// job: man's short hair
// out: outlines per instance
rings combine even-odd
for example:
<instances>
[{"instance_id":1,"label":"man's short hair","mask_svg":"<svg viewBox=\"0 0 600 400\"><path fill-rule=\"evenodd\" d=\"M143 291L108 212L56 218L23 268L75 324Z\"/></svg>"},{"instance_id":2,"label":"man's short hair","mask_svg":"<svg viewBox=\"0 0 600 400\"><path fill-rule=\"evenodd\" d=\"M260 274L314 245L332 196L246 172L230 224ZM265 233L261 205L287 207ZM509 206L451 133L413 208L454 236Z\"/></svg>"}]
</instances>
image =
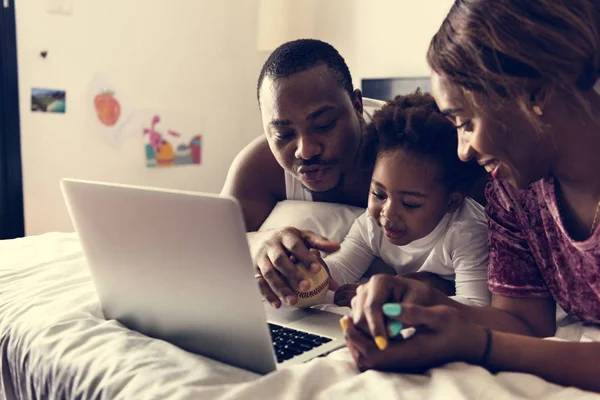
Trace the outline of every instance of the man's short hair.
<instances>
[{"instance_id":1,"label":"man's short hair","mask_svg":"<svg viewBox=\"0 0 600 400\"><path fill-rule=\"evenodd\" d=\"M344 59L334 47L327 43L319 40L311 39L299 39L282 44L273 51L265 62L262 68L258 79L257 88L257 98L260 104L260 92L264 79L268 76L274 79L285 78L297 73L322 65L326 65L334 74L340 86L352 96L353 90L352 78L348 67Z\"/></svg>"}]
</instances>

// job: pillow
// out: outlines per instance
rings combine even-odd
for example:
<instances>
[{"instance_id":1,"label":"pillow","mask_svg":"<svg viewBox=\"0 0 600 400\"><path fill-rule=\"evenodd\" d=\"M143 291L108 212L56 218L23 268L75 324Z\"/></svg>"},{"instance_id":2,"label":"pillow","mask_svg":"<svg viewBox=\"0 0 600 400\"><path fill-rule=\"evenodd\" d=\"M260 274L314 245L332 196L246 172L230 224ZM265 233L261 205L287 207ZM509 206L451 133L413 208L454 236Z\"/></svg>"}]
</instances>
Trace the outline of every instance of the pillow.
<instances>
[{"instance_id":1,"label":"pillow","mask_svg":"<svg viewBox=\"0 0 600 400\"><path fill-rule=\"evenodd\" d=\"M285 200L278 203L258 231L261 231L289 226L305 230L310 230L327 238L333 241L341 242L349 231L353 223L365 210L363 208L333 203L329 203L308 201Z\"/></svg>"}]
</instances>

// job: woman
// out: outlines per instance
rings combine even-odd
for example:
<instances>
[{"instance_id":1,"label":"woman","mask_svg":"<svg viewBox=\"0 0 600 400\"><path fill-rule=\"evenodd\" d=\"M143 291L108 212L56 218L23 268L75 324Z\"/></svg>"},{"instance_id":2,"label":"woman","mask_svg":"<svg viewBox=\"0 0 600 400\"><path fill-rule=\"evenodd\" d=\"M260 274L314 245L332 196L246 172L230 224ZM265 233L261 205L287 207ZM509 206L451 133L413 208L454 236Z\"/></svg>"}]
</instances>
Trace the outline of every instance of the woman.
<instances>
[{"instance_id":1,"label":"woman","mask_svg":"<svg viewBox=\"0 0 600 400\"><path fill-rule=\"evenodd\" d=\"M490 252L489 287L493 294L491 308L476 308L457 304L418 282L379 276L360 288L353 302L353 316L341 319L351 353L360 369L420 370L453 361L466 361L497 371L528 372L560 384L600 391L600 343L571 343L538 339L555 335L555 304L586 322L600 324L600 95L592 89L600 70L600 4L595 0L457 0L429 46L428 61L432 69L432 91L440 109L459 129L459 155L463 161L475 159L495 178L487 189ZM416 335L404 341L395 341L386 331L386 325L394 321L417 328ZM392 341L381 351L375 346L373 337L383 336Z\"/></svg>"}]
</instances>

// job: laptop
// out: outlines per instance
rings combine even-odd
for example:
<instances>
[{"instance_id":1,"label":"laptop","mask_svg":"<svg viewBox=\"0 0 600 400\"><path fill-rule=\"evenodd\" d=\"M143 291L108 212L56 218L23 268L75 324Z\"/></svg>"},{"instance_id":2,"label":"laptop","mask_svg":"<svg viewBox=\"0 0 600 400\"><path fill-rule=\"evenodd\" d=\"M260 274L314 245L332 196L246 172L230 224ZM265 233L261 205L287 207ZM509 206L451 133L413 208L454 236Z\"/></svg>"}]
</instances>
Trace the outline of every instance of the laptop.
<instances>
[{"instance_id":1,"label":"laptop","mask_svg":"<svg viewBox=\"0 0 600 400\"><path fill-rule=\"evenodd\" d=\"M298 309L288 306L276 310L263 300L256 282L240 207L235 199L211 194L65 179L61 186L72 222L78 234L105 317L117 320L127 327L152 337L168 341L185 350L261 374L266 374L281 366L303 362L326 354L345 345L339 323L340 315L313 309Z\"/></svg>"}]
</instances>

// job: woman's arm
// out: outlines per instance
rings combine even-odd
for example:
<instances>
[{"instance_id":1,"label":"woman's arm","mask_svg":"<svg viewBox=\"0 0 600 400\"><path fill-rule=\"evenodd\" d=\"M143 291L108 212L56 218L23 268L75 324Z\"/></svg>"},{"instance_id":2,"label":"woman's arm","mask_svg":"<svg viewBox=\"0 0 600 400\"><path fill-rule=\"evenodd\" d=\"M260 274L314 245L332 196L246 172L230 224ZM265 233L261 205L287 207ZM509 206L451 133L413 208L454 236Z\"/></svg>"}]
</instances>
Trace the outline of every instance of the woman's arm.
<instances>
[{"instance_id":1,"label":"woman's arm","mask_svg":"<svg viewBox=\"0 0 600 400\"><path fill-rule=\"evenodd\" d=\"M387 324L398 321L405 326L416 326L416 332L411 338L399 341L388 341L390 333L386 332L385 347L378 349L373 336L356 325L353 318L344 317L342 321L349 349L358 367L362 370L371 369L404 372L415 372L422 371L451 362L461 361L477 365L481 365L493 371L502 371L530 373L555 383L600 392L600 343L579 343L547 340L514 334L494 331L490 332L490 341L484 327L469 320L455 308L444 306L425 307L412 304L403 303L398 307L387 306Z\"/></svg>"},{"instance_id":2,"label":"woman's arm","mask_svg":"<svg viewBox=\"0 0 600 400\"><path fill-rule=\"evenodd\" d=\"M492 307L471 307L457 303L449 304L456 308L471 321L498 331L538 337L550 337L554 335L556 326L556 306L554 301L551 297L543 298L511 298L492 294Z\"/></svg>"},{"instance_id":3,"label":"woman's arm","mask_svg":"<svg viewBox=\"0 0 600 400\"><path fill-rule=\"evenodd\" d=\"M406 302L426 306L444 305L450 307L460 314L464 319L482 326L486 326L493 330L530 336L545 337L553 336L555 331L555 304L552 298L511 298L492 294L492 307L479 307L465 305L453 300L440 291L435 289L430 285L400 276L380 275L375 275L366 283L362 285L362 289L352 301L354 323L364 330L370 332L373 337L384 336L386 331L385 318L381 311L384 304L391 302L401 303Z\"/></svg>"},{"instance_id":4,"label":"woman's arm","mask_svg":"<svg viewBox=\"0 0 600 400\"><path fill-rule=\"evenodd\" d=\"M574 386L584 389L600 392L600 343L579 343L550 340L545 340L513 334L494 332L489 356L485 366L491 370L521 372L533 374L555 383L566 386Z\"/></svg>"}]
</instances>

